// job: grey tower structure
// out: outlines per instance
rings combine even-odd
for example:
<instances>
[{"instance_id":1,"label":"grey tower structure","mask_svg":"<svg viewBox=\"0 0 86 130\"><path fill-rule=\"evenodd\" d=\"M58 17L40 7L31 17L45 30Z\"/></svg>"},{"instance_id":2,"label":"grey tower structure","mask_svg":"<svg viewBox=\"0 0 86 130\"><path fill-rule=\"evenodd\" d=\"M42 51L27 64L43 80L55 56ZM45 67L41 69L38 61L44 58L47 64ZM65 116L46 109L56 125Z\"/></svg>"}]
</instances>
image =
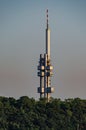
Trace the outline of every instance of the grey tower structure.
<instances>
[{"instance_id":1,"label":"grey tower structure","mask_svg":"<svg viewBox=\"0 0 86 130\"><path fill-rule=\"evenodd\" d=\"M49 101L50 95L53 91L54 93L54 89L55 88L51 87L51 76L53 75L52 70L53 70L53 66L51 65L50 52L50 30L48 20L48 9L46 12L47 21L46 30L46 45L45 54L42 55L41 53L40 56L38 68L38 75L40 78L40 87L38 87L38 93L40 93L40 98L42 98L42 97L47 99L47 101Z\"/></svg>"}]
</instances>

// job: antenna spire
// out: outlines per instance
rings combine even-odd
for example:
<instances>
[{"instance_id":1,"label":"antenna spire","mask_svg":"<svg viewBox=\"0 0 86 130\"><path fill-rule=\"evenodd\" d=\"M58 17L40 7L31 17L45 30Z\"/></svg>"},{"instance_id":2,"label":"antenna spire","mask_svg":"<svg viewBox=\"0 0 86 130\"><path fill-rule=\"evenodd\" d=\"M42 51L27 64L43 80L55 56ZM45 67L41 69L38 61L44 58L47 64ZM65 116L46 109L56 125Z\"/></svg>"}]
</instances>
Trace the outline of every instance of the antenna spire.
<instances>
[{"instance_id":1,"label":"antenna spire","mask_svg":"<svg viewBox=\"0 0 86 130\"><path fill-rule=\"evenodd\" d=\"M48 21L49 21L48 14L48 9L47 8L46 13L47 25L47 29L49 24Z\"/></svg>"}]
</instances>

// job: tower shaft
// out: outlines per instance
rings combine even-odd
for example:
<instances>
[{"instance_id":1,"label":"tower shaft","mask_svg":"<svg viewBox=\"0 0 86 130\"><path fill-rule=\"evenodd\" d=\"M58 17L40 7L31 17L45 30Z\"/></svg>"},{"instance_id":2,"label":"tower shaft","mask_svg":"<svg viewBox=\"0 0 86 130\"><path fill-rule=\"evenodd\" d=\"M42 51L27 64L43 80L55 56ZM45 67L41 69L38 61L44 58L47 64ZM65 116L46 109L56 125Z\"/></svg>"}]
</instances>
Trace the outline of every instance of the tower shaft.
<instances>
[{"instance_id":1,"label":"tower shaft","mask_svg":"<svg viewBox=\"0 0 86 130\"><path fill-rule=\"evenodd\" d=\"M49 26L46 30L46 54L48 55L48 59L50 59L50 31Z\"/></svg>"}]
</instances>

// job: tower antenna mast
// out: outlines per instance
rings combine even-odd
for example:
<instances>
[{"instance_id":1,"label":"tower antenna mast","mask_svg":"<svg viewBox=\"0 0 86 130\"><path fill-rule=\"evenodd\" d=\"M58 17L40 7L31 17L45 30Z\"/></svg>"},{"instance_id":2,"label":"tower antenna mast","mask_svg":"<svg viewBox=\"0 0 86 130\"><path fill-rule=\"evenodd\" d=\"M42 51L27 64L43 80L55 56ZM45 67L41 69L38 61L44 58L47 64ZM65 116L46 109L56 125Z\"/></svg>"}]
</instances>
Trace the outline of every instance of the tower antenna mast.
<instances>
[{"instance_id":1,"label":"tower antenna mast","mask_svg":"<svg viewBox=\"0 0 86 130\"><path fill-rule=\"evenodd\" d=\"M48 102L50 98L50 94L55 91L54 90L54 89L55 88L51 87L51 78L53 74L52 72L53 68L52 64L51 66L50 53L50 32L49 25L48 21L49 23L48 12L48 8L46 11L46 17L47 21L46 19L47 24L46 31L46 50L44 55L40 54L40 56L38 68L38 75L40 78L40 87L38 87L38 93L40 93L40 98L42 98L42 97L47 99L47 103Z\"/></svg>"}]
</instances>

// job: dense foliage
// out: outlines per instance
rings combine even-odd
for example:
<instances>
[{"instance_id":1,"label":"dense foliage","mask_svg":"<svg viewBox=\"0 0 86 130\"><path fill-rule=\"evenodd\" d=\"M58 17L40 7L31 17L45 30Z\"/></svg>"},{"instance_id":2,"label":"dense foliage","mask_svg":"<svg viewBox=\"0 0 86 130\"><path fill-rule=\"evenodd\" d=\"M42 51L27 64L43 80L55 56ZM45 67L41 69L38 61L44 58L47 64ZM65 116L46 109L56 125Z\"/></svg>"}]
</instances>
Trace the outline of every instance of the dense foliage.
<instances>
[{"instance_id":1,"label":"dense foliage","mask_svg":"<svg viewBox=\"0 0 86 130\"><path fill-rule=\"evenodd\" d=\"M49 103L46 103L46 99L42 99L39 101L37 101L32 98L26 97L28 96L22 96L24 97L19 97L21 98L17 100L13 98L1 97L0 98L0 130L86 130L86 100L82 100L78 98L72 99L67 99L64 101L59 100L61 99L53 99L52 97Z\"/></svg>"}]
</instances>

